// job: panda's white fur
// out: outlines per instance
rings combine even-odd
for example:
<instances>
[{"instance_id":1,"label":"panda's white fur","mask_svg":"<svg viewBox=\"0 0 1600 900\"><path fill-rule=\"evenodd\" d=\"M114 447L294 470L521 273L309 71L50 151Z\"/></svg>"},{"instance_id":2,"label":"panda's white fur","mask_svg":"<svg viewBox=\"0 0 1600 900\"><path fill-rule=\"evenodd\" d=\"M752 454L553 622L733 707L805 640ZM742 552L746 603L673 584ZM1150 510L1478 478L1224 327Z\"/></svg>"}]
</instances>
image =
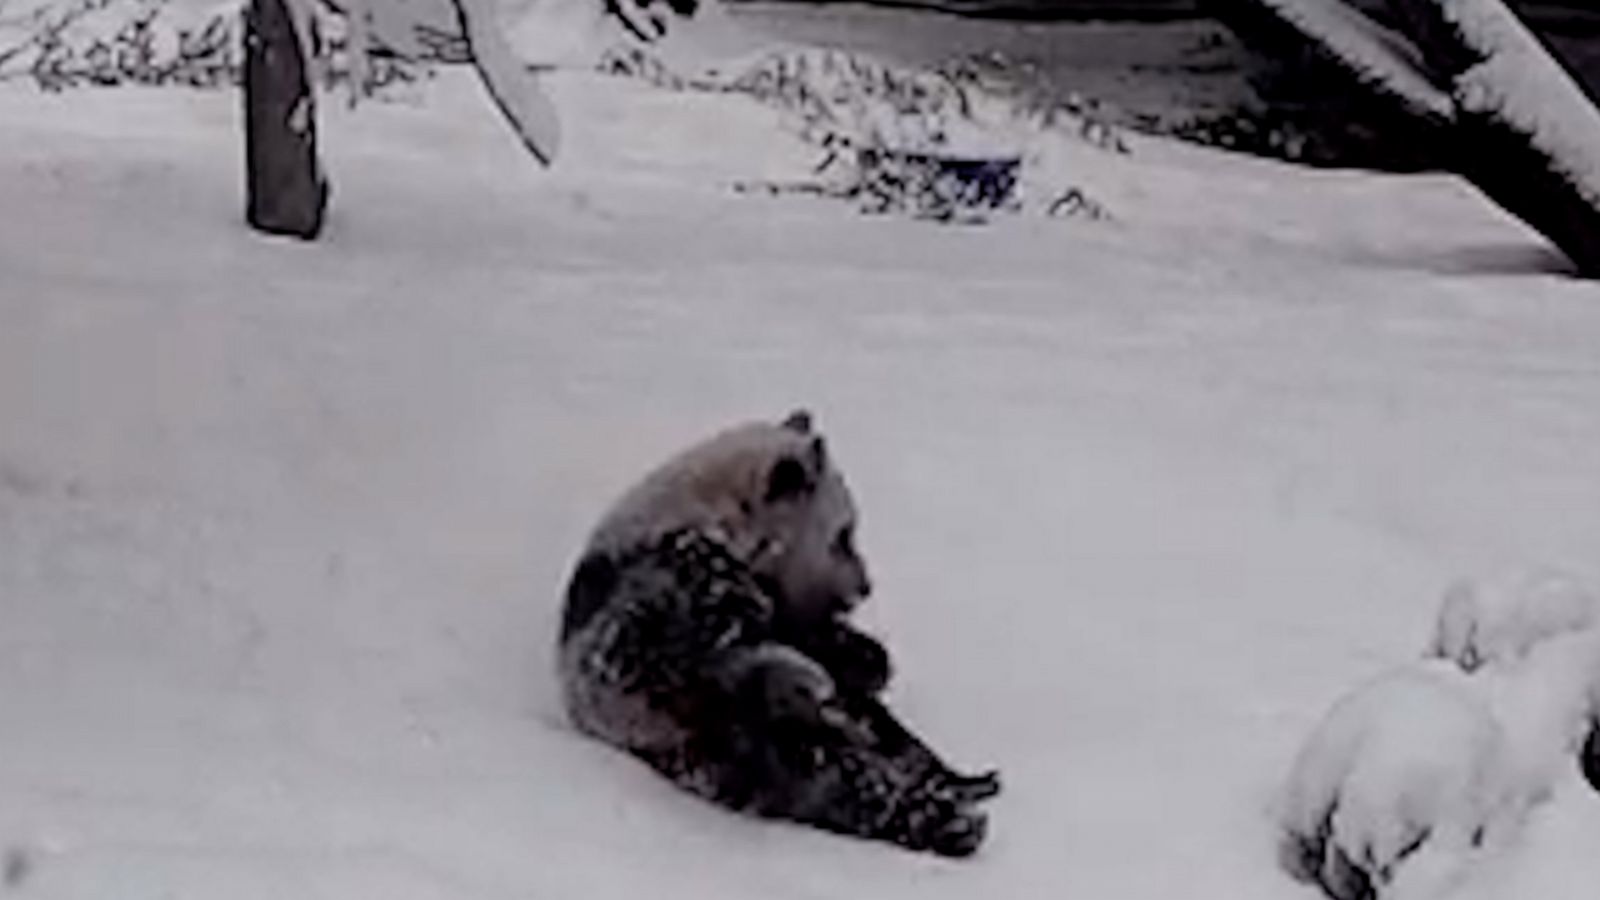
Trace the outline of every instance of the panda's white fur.
<instances>
[{"instance_id":1,"label":"panda's white fur","mask_svg":"<svg viewBox=\"0 0 1600 900\"><path fill-rule=\"evenodd\" d=\"M857 513L851 492L807 413L797 410L781 422L750 422L724 430L679 453L646 475L613 504L589 537L585 553L615 553L687 527L715 533L759 575L772 581L784 605L778 614L807 620L849 610L870 592L870 578L853 542ZM793 475L806 479L805 489L790 496L774 496L774 480L785 466L793 466Z\"/></svg>"}]
</instances>

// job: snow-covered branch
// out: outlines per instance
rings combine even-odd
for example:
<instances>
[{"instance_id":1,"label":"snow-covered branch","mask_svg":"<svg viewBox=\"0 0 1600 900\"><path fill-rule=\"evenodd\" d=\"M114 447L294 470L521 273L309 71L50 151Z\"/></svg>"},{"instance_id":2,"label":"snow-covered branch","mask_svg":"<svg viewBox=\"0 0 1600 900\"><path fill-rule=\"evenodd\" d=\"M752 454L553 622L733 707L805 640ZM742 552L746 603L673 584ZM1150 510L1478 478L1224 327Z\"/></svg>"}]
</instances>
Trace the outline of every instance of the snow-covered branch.
<instances>
[{"instance_id":1,"label":"snow-covered branch","mask_svg":"<svg viewBox=\"0 0 1600 900\"><path fill-rule=\"evenodd\" d=\"M1600 277L1600 110L1502 0L1389 0L1400 15L1401 34L1379 25L1345 0L1210 0L1234 29L1270 56L1291 62L1310 58L1341 75L1342 87L1375 99L1374 120L1392 142L1414 142L1418 133L1432 134L1442 163L1462 174L1490 198L1549 238L1586 274Z\"/></svg>"}]
</instances>

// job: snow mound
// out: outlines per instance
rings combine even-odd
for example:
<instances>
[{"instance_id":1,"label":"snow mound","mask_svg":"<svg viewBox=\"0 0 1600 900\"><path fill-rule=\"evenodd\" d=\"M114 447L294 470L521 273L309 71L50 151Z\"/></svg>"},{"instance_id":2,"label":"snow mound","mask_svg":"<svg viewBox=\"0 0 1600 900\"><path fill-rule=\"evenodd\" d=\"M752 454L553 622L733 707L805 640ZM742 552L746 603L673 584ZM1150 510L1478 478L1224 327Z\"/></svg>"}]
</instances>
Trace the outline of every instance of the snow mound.
<instances>
[{"instance_id":1,"label":"snow mound","mask_svg":"<svg viewBox=\"0 0 1600 900\"><path fill-rule=\"evenodd\" d=\"M1438 612L1428 655L1452 660L1468 673L1488 664L1510 662L1524 658L1536 645L1556 636L1593 628L1600 622L1600 598L1577 578L1561 572L1543 571L1520 574L1496 581L1482 580L1460 582L1448 588Z\"/></svg>"},{"instance_id":2,"label":"snow mound","mask_svg":"<svg viewBox=\"0 0 1600 900\"><path fill-rule=\"evenodd\" d=\"M1279 800L1280 862L1293 877L1318 884L1336 900L1371 898L1431 898L1446 895L1472 880L1482 857L1500 855L1522 831L1532 810L1550 800L1564 777L1580 768L1593 784L1600 717L1600 642L1595 598L1571 577L1545 572L1490 582L1464 582L1451 587L1442 603L1428 660L1388 671L1340 700L1310 735L1295 760Z\"/></svg>"},{"instance_id":3,"label":"snow mound","mask_svg":"<svg viewBox=\"0 0 1600 900\"><path fill-rule=\"evenodd\" d=\"M1521 809L1510 740L1490 706L1459 671L1432 663L1397 669L1361 687L1335 705L1312 734L1295 760L1281 799L1281 862L1294 877L1319 884L1337 900L1379 896L1428 896L1461 878L1478 850L1511 830Z\"/></svg>"},{"instance_id":4,"label":"snow mound","mask_svg":"<svg viewBox=\"0 0 1600 900\"><path fill-rule=\"evenodd\" d=\"M1559 778L1573 769L1600 720L1600 632L1590 629L1555 634L1536 644L1525 655L1501 665L1486 667L1472 677L1477 688L1485 695L1510 737L1523 794L1531 802L1541 802L1550 797Z\"/></svg>"}]
</instances>

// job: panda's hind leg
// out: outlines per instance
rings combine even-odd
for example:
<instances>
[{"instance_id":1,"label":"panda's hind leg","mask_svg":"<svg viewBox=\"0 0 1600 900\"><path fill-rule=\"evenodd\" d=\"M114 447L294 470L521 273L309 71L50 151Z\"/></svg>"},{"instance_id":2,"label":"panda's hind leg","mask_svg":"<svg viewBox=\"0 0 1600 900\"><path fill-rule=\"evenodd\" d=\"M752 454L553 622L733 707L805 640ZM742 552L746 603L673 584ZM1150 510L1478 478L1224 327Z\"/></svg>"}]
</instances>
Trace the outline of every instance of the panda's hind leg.
<instances>
[{"instance_id":1,"label":"panda's hind leg","mask_svg":"<svg viewBox=\"0 0 1600 900\"><path fill-rule=\"evenodd\" d=\"M792 820L836 832L951 856L965 856L977 851L986 833L986 818L969 799L922 766L908 766L903 756L886 752L877 735L856 716L856 711L828 691L817 689L817 666L797 654L757 648L735 667L744 673L733 683L720 732L703 742L697 780L720 803L764 816Z\"/></svg>"},{"instance_id":2,"label":"panda's hind leg","mask_svg":"<svg viewBox=\"0 0 1600 900\"><path fill-rule=\"evenodd\" d=\"M846 709L849 718L865 728L878 752L894 761L897 766L915 778L932 780L946 788L961 802L975 803L990 799L1001 792L1001 782L998 770L991 769L969 774L954 769L903 723L880 698L867 696L845 696L839 701Z\"/></svg>"}]
</instances>

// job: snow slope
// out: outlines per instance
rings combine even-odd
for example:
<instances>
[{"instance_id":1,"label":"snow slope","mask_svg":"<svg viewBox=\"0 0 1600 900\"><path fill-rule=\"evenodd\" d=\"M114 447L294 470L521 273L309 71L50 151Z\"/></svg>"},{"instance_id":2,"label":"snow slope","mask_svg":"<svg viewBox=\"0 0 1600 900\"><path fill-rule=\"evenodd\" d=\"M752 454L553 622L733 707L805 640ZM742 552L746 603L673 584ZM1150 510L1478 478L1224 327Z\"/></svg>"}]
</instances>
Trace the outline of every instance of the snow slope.
<instances>
[{"instance_id":1,"label":"snow slope","mask_svg":"<svg viewBox=\"0 0 1600 900\"><path fill-rule=\"evenodd\" d=\"M1458 576L1538 562L1593 577L1600 565L1599 295L1562 274L1536 238L1451 180L1308 172L1144 140L1126 157L1065 140L1049 158L1114 211L1111 223L1023 216L975 229L858 216L847 203L733 194L732 180L802 174L814 157L744 97L681 95L571 70L550 79L569 143L554 170L533 167L466 71L447 71L407 101L328 110L323 132L335 196L326 240L306 246L244 231L235 96L135 89L47 96L0 86L0 844L15 847L20 896L36 898L903 897L1310 897L1274 867L1270 797L1306 732L1349 685L1422 651L1441 590ZM728 815L674 792L636 765L565 730L549 673L559 587L583 534L610 498L649 464L713 428L811 406L855 485L878 590L866 613L900 659L895 703L959 763L1000 765L1008 779L984 854L959 864ZM1588 898L1599 876L1600 803L1574 776L1472 897Z\"/></svg>"}]
</instances>

